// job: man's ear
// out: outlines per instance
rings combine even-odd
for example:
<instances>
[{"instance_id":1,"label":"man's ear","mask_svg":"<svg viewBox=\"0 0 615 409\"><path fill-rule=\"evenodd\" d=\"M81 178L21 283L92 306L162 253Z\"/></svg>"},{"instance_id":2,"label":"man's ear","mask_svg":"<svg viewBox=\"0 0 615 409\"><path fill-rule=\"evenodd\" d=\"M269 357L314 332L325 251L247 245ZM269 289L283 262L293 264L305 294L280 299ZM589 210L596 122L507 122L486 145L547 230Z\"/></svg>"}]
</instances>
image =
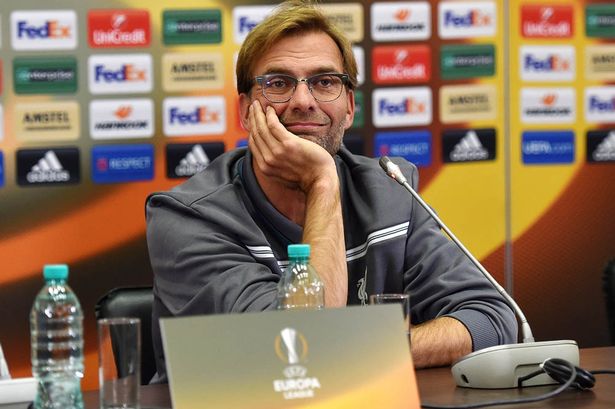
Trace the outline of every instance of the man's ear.
<instances>
[{"instance_id":1,"label":"man's ear","mask_svg":"<svg viewBox=\"0 0 615 409\"><path fill-rule=\"evenodd\" d=\"M347 92L347 110L345 118L346 119L345 126L345 130L349 129L352 125L354 118L355 106L354 91L349 89Z\"/></svg>"},{"instance_id":2,"label":"man's ear","mask_svg":"<svg viewBox=\"0 0 615 409\"><path fill-rule=\"evenodd\" d=\"M252 102L250 96L245 93L241 93L239 96L239 110L240 120L242 125L244 129L248 131L250 130L249 119L249 107Z\"/></svg>"}]
</instances>

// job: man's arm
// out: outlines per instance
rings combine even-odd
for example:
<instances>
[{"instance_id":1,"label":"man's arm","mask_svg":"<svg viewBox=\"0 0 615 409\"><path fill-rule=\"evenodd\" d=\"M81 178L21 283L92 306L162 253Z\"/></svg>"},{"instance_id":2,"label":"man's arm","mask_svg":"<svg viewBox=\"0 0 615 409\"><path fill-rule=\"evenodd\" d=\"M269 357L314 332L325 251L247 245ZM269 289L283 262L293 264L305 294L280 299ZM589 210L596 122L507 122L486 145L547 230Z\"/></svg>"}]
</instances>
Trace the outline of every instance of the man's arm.
<instances>
[{"instance_id":1,"label":"man's arm","mask_svg":"<svg viewBox=\"0 0 615 409\"><path fill-rule=\"evenodd\" d=\"M448 365L460 357L472 352L472 340L470 334L464 325L459 321L453 318L447 317L442 317L411 327L411 347L413 362L416 368L440 366Z\"/></svg>"},{"instance_id":2,"label":"man's arm","mask_svg":"<svg viewBox=\"0 0 615 409\"><path fill-rule=\"evenodd\" d=\"M333 158L326 150L315 143L298 137L287 131L280 122L273 108L267 106L265 114L257 100L250 107L250 130L249 141L254 159L254 166L267 177L277 181L284 186L297 188L304 194L305 208L303 219L303 242L310 244L312 252L311 261L325 285L325 306L330 307L346 306L348 279L345 255L344 234L338 176ZM267 195L265 186L261 186Z\"/></svg>"}]
</instances>

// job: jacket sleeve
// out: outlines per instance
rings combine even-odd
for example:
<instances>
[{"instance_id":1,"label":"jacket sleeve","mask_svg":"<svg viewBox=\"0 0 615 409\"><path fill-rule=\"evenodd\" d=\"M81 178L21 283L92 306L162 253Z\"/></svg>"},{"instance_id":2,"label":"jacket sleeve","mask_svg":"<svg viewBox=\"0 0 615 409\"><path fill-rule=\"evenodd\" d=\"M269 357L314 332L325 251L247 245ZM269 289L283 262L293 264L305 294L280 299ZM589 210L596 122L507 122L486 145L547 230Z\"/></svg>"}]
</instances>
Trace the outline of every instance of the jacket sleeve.
<instances>
[{"instance_id":1,"label":"jacket sleeve","mask_svg":"<svg viewBox=\"0 0 615 409\"><path fill-rule=\"evenodd\" d=\"M447 238L433 218L413 199L409 231L407 235L404 280L405 289L411 296L412 322L419 323L441 316L453 317L463 323L471 334L474 351L496 345L517 342L517 323L515 315L502 296L451 240ZM406 174L411 174L411 182L415 190L418 183L418 173L415 167L411 167Z\"/></svg>"},{"instance_id":2,"label":"jacket sleeve","mask_svg":"<svg viewBox=\"0 0 615 409\"><path fill-rule=\"evenodd\" d=\"M154 277L153 336L158 372L156 381L165 381L166 377L159 322L160 318L177 316L248 311L261 311L275 308L275 304L279 275L261 262L257 262L246 247L238 239L238 232L245 231L245 221L241 227L229 209L198 210L177 200L172 193L153 194L148 200L146 207L148 249Z\"/></svg>"}]
</instances>

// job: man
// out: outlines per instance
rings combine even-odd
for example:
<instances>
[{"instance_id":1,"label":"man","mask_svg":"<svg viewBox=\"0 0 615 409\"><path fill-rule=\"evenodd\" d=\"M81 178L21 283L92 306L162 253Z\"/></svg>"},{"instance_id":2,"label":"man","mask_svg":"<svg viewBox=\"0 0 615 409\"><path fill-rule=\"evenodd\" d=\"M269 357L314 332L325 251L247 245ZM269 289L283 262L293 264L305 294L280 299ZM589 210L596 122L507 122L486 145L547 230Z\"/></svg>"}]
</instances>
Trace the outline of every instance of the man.
<instances>
[{"instance_id":1,"label":"man","mask_svg":"<svg viewBox=\"0 0 615 409\"><path fill-rule=\"evenodd\" d=\"M514 314L488 282L443 234L424 210L410 200L406 192L384 174L376 160L353 155L341 145L343 134L351 125L355 109L354 98L357 70L350 44L314 5L298 0L284 4L251 32L241 48L237 63L237 79L242 123L249 132L249 149L230 151L211 163L207 169L170 192L151 195L147 202L148 244L155 277L154 319L158 374L164 380L165 369L157 322L159 317L185 315L269 310L276 308L276 292L288 244L303 242L312 245L311 261L325 284L325 307L365 304L369 294L408 292L411 296L411 349L416 367L445 365L473 350L516 340L517 325ZM399 159L403 171L416 187L418 177L416 167Z\"/></svg>"}]
</instances>

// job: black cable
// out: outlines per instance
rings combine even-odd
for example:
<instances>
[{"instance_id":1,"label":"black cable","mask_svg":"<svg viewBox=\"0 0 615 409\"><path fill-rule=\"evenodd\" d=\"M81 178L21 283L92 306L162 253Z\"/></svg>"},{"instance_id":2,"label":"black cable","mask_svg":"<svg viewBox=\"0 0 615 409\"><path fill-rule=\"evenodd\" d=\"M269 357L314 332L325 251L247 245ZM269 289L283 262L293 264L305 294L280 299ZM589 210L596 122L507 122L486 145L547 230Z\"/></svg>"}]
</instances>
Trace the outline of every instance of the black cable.
<instances>
[{"instance_id":1,"label":"black cable","mask_svg":"<svg viewBox=\"0 0 615 409\"><path fill-rule=\"evenodd\" d=\"M572 364L567 361L558 358L553 364L547 365L550 371L561 373L561 367L567 368L570 375L567 380L555 390L535 397L506 400L498 400L479 403L460 405L436 405L422 402L421 407L425 409L472 409L493 406L499 406L516 404L529 403L545 400L555 396L572 386L577 378L577 368ZM547 372L544 367L548 361L552 361L555 359L549 359L541 364L541 369L523 377L523 381L527 380L543 373ZM562 378L556 380L560 383ZM594 377L590 374L592 378Z\"/></svg>"}]
</instances>

